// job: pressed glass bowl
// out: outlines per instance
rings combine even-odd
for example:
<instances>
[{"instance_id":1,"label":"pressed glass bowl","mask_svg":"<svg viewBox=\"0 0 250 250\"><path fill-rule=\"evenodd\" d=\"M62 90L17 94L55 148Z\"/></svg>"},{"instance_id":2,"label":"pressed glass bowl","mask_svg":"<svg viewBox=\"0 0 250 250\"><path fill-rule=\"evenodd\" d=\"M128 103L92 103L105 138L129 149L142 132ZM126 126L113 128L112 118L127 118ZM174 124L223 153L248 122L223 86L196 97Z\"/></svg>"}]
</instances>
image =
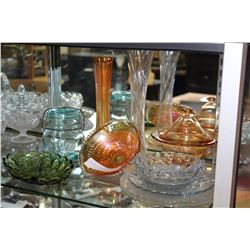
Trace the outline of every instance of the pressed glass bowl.
<instances>
[{"instance_id":1,"label":"pressed glass bowl","mask_svg":"<svg viewBox=\"0 0 250 250\"><path fill-rule=\"evenodd\" d=\"M146 153L142 153L137 156L135 160L136 168L137 166L138 173L142 178L151 183L154 184L166 186L176 186L188 184L192 182L196 176L199 170L204 164L202 160L193 157L189 155L171 152L154 152L150 153L148 152Z\"/></svg>"},{"instance_id":2,"label":"pressed glass bowl","mask_svg":"<svg viewBox=\"0 0 250 250\"><path fill-rule=\"evenodd\" d=\"M3 158L3 162L10 174L14 177L22 181L23 181L35 184L52 184L57 183L67 178L71 174L72 166L72 162L68 158L55 154L45 152L43 153L35 151L29 152L17 152L13 154L9 154Z\"/></svg>"},{"instance_id":3,"label":"pressed glass bowl","mask_svg":"<svg viewBox=\"0 0 250 250\"><path fill-rule=\"evenodd\" d=\"M83 145L79 155L79 163L83 170L88 173L94 175L109 175L117 173L125 166L129 163L140 150L141 147L140 136L134 124L130 122L126 121L112 121L107 123L102 127L95 131L87 137Z\"/></svg>"}]
</instances>

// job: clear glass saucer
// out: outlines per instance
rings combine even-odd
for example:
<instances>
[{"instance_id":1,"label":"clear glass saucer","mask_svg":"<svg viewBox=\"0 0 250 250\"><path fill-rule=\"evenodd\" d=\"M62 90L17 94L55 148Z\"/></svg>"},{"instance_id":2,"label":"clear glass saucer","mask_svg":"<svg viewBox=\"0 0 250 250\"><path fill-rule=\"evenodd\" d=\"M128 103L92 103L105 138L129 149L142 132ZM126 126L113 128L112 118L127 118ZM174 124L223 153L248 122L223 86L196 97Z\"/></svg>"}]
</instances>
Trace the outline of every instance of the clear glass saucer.
<instances>
[{"instance_id":1,"label":"clear glass saucer","mask_svg":"<svg viewBox=\"0 0 250 250\"><path fill-rule=\"evenodd\" d=\"M193 194L187 195L189 194L185 194L174 195L161 193L157 192L149 191L137 186L131 181L131 176L134 175L134 178L136 178L135 174L131 174L125 173L120 180L120 184L121 188L124 193L132 198L141 202L151 207L173 207L177 208L186 207L211 207L213 200L213 190L212 186L204 191Z\"/></svg>"}]
</instances>

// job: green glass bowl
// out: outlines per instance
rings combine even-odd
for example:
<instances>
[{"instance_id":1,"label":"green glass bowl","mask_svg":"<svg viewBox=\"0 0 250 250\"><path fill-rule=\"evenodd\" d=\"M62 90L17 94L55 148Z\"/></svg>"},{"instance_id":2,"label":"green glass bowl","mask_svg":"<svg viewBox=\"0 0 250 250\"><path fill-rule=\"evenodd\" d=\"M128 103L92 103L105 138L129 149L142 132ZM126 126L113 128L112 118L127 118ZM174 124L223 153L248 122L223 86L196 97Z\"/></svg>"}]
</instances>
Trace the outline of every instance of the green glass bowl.
<instances>
[{"instance_id":1,"label":"green glass bowl","mask_svg":"<svg viewBox=\"0 0 250 250\"><path fill-rule=\"evenodd\" d=\"M60 182L68 177L71 173L73 165L72 161L65 157L56 154L45 152L41 152L33 151L31 152L17 152L13 154L9 154L3 158L3 162L6 168L11 175L17 179L26 182L30 183L43 185L44 184L54 184Z\"/></svg>"}]
</instances>

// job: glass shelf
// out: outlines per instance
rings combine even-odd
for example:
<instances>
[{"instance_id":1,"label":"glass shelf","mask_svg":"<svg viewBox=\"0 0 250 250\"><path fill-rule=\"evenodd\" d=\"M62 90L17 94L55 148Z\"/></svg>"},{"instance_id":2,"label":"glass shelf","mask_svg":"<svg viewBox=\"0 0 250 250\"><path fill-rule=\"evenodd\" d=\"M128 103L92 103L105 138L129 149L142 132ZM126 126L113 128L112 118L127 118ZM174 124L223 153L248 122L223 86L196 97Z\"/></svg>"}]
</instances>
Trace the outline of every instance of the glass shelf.
<instances>
[{"instance_id":1,"label":"glass shelf","mask_svg":"<svg viewBox=\"0 0 250 250\"><path fill-rule=\"evenodd\" d=\"M1 185L4 187L13 188L21 192L28 193L62 199L72 202L74 202L93 207L120 207L132 205L132 199L123 194L119 185L120 176L119 175L112 177L85 177L81 169L78 165L78 163L75 164L70 177L59 184L49 185L38 185L22 182L10 176L2 162L1 163ZM23 144L19 145L10 143L9 138L14 132L6 131L2 137L2 158L9 153L22 150L36 150L39 144L40 138L37 136L37 142L27 145Z\"/></svg>"},{"instance_id":2,"label":"glass shelf","mask_svg":"<svg viewBox=\"0 0 250 250\"><path fill-rule=\"evenodd\" d=\"M49 185L38 185L22 182L10 176L2 162L1 163L1 175L2 197L2 202L8 201L10 196L14 199L18 197L29 202L29 200L33 200L35 203L34 207L91 207L108 208L115 207L119 208L126 207L147 207L148 205L139 200L134 200L122 192L120 185L120 179L123 174L109 177L102 176L98 177L93 177L85 176L76 162L70 177L59 184ZM15 132L8 130L2 135L2 158L9 153L21 150L36 150L39 144L40 138L37 136L37 142L32 144L27 147L27 145L17 145L10 143L9 138ZM130 172L133 167L129 166L123 172ZM26 207L30 207L29 203ZM209 208L212 204L208 204Z\"/></svg>"}]
</instances>

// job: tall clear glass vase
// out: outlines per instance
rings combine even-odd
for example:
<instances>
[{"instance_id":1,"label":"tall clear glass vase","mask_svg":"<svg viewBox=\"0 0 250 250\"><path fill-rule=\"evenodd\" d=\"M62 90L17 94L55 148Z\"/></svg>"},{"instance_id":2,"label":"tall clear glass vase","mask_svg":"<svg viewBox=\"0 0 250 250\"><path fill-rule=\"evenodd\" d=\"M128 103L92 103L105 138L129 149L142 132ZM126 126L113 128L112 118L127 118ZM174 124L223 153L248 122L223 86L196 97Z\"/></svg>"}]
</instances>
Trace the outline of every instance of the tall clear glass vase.
<instances>
[{"instance_id":1,"label":"tall clear glass vase","mask_svg":"<svg viewBox=\"0 0 250 250\"><path fill-rule=\"evenodd\" d=\"M175 78L176 69L178 60L180 53L179 51L160 51L159 56L160 54L160 77L161 81L160 94L160 108L158 116L157 129L158 131L163 128L168 129L172 126L172 105L173 93Z\"/></svg>"},{"instance_id":2,"label":"tall clear glass vase","mask_svg":"<svg viewBox=\"0 0 250 250\"><path fill-rule=\"evenodd\" d=\"M131 120L136 126L140 134L141 138L141 150L145 150L144 122L145 104L147 88L147 80L149 73L152 61L154 51L146 50L128 50L128 54L129 66L131 74Z\"/></svg>"},{"instance_id":3,"label":"tall clear glass vase","mask_svg":"<svg viewBox=\"0 0 250 250\"><path fill-rule=\"evenodd\" d=\"M110 94L112 75L112 57L98 57L94 59L94 73L95 77L96 97L96 114L97 112L96 121L96 127L97 129L101 127L110 120Z\"/></svg>"}]
</instances>

